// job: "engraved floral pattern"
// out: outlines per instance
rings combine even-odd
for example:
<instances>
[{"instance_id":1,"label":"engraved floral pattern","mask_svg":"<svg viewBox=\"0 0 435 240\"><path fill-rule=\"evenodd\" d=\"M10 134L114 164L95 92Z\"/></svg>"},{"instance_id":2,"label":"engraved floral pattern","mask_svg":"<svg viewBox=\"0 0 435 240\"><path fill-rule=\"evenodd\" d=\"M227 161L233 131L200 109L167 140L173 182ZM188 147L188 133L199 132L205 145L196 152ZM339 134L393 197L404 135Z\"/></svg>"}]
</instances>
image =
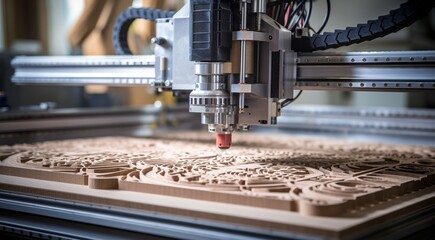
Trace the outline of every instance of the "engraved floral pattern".
<instances>
[{"instance_id":1,"label":"engraved floral pattern","mask_svg":"<svg viewBox=\"0 0 435 240\"><path fill-rule=\"evenodd\" d=\"M147 192L147 184L172 188L198 191L193 196L208 192L229 194L257 198L275 199L288 202L289 210L311 215L327 215L343 213L347 209L354 209L361 205L365 205L435 185L435 149L431 147L421 147L354 143L334 140L322 140L286 137L271 137L252 134L236 138L233 148L224 152L216 149L209 135L173 135L160 139L145 139L118 137L57 141L0 147L1 166L9 166L84 176L91 178L89 186L93 188L120 188ZM166 193L162 190L161 194L172 195L169 189Z\"/></svg>"}]
</instances>

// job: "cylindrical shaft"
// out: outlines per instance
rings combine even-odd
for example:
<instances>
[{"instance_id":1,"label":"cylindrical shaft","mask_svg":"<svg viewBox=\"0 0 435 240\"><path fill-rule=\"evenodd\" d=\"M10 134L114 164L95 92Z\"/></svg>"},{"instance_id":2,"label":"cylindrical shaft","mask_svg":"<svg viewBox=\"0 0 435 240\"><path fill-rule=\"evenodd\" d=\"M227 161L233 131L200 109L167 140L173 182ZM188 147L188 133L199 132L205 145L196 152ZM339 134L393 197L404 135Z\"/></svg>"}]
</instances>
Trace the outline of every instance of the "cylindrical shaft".
<instances>
[{"instance_id":1,"label":"cylindrical shaft","mask_svg":"<svg viewBox=\"0 0 435 240\"><path fill-rule=\"evenodd\" d=\"M245 83L246 71L246 41L242 39L240 47L241 54L240 55L241 59L240 64L240 74L239 83L241 84ZM241 1L241 29L242 31L247 29L247 2L245 1ZM244 94L240 92L239 99L239 112L242 113L244 112Z\"/></svg>"}]
</instances>

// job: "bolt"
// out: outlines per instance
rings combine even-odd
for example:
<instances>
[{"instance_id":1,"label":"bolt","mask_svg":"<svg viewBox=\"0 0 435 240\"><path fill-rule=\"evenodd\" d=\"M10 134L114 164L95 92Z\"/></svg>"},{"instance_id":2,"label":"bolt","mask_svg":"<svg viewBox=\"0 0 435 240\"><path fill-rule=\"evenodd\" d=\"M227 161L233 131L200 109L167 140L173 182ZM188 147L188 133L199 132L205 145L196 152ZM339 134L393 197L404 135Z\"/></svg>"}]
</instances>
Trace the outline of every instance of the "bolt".
<instances>
[{"instance_id":1,"label":"bolt","mask_svg":"<svg viewBox=\"0 0 435 240\"><path fill-rule=\"evenodd\" d=\"M151 43L153 44L160 45L160 46L166 43L166 39L161 37L155 37L151 39Z\"/></svg>"},{"instance_id":2,"label":"bolt","mask_svg":"<svg viewBox=\"0 0 435 240\"><path fill-rule=\"evenodd\" d=\"M249 131L251 127L249 126L251 125L244 125L246 124L239 126L239 130L244 131Z\"/></svg>"},{"instance_id":3,"label":"bolt","mask_svg":"<svg viewBox=\"0 0 435 240\"><path fill-rule=\"evenodd\" d=\"M151 85L149 86L158 87L163 85L163 83L159 81L151 81L149 84Z\"/></svg>"}]
</instances>

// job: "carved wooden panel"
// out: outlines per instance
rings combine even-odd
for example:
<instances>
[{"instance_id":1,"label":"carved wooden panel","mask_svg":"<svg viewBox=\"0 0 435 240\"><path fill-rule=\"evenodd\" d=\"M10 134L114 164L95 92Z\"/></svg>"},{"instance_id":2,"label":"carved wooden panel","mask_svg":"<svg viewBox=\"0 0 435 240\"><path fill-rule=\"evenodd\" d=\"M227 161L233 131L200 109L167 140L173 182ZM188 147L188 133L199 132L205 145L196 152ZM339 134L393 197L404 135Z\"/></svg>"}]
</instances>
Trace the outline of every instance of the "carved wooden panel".
<instances>
[{"instance_id":1,"label":"carved wooden panel","mask_svg":"<svg viewBox=\"0 0 435 240\"><path fill-rule=\"evenodd\" d=\"M263 136L254 134L237 134L232 148L223 152L215 147L211 135L185 133L158 139L145 139L118 137L42 142L38 144L6 146L0 147L0 174L12 175L54 181L87 185L91 188L104 189L116 189L159 194L291 211L307 215L328 216L357 213L360 208L367 208L378 203L435 185L435 148L402 145L366 144L326 139Z\"/></svg>"}]
</instances>

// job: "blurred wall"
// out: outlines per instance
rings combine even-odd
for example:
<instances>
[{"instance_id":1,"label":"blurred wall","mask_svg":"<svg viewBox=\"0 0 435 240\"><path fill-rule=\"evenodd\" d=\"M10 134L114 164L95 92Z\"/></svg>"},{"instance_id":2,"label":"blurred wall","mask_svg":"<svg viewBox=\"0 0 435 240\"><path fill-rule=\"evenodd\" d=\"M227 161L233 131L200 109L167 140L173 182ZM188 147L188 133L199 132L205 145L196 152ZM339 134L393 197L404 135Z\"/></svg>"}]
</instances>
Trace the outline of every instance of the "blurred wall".
<instances>
[{"instance_id":1,"label":"blurred wall","mask_svg":"<svg viewBox=\"0 0 435 240\"><path fill-rule=\"evenodd\" d=\"M56 102L58 108L83 107L83 87L38 86L33 85L19 86L10 81L13 70L9 64L12 58L18 54L33 55L31 54L46 55L47 53L55 55L67 55L71 52L66 38L69 27L68 24L72 13L76 12L80 13L83 10L78 7L70 7L69 2L74 2L76 5L85 0L33 0L21 1L22 6L9 9L4 6L11 6L13 3L18 4L17 0L0 0L0 17L1 21L0 28L0 33L4 41L2 43L0 50L5 50L5 54L0 54L0 89L6 92L9 104L14 109L36 105L42 102ZM13 18L6 18L6 11L10 11L9 13L13 16L20 17L20 14L31 12L36 13L43 7L45 11L43 23L39 25L32 23L25 23L17 26L28 26L34 32L43 31L39 28L46 28L44 36L34 35L40 37L28 39L23 37L29 37L26 35L19 35L12 32L11 36L18 36L12 39L9 49L6 49L7 26L14 26ZM46 53L43 48L36 52L29 52L24 44L41 41L47 39L47 46ZM20 46L13 48L18 45L13 42L21 42ZM15 31L10 27L8 31ZM24 18L23 21L31 21ZM37 7L34 7L36 2Z\"/></svg>"},{"instance_id":2,"label":"blurred wall","mask_svg":"<svg viewBox=\"0 0 435 240\"><path fill-rule=\"evenodd\" d=\"M84 6L84 0L48 0L47 5L48 9L47 13L48 23L48 55L69 55L71 51L71 48L67 39L69 31L71 27L78 18L83 10Z\"/></svg>"}]
</instances>

